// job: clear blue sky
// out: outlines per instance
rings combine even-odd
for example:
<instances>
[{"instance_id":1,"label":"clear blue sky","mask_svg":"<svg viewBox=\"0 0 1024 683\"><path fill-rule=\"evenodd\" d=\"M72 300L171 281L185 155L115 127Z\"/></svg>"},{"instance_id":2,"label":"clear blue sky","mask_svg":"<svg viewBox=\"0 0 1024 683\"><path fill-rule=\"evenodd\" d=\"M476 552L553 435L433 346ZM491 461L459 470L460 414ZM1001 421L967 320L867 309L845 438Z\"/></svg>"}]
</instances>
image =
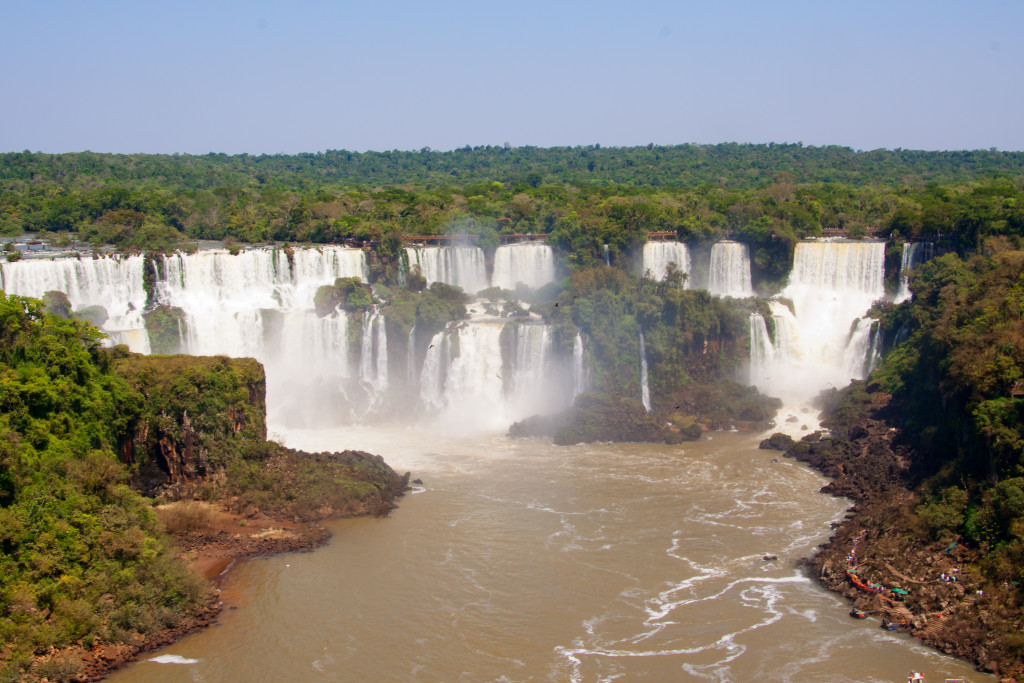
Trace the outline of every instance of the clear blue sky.
<instances>
[{"instance_id":1,"label":"clear blue sky","mask_svg":"<svg viewBox=\"0 0 1024 683\"><path fill-rule=\"evenodd\" d=\"M795 142L874 148L1024 150L1024 3L1020 0L815 0L687 0L463 2L336 1L134 0L7 0L0 18L0 151L202 153L288 153L327 150L450 149L466 145L617 145L737 142Z\"/></svg>"}]
</instances>

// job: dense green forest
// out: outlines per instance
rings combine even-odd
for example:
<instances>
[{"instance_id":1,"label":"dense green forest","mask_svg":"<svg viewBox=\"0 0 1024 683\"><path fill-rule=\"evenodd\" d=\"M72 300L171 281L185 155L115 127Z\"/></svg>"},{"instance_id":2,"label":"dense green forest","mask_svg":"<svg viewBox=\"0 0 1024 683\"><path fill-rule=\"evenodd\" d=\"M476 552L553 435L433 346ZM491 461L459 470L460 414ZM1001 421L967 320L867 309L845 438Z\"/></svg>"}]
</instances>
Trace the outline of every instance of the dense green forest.
<instances>
[{"instance_id":1,"label":"dense green forest","mask_svg":"<svg viewBox=\"0 0 1024 683\"><path fill-rule=\"evenodd\" d=\"M43 312L40 303L0 294L0 570L0 658L3 680L16 680L31 663L31 654L78 641L128 642L136 635L168 626L199 607L205 599L206 587L179 562L150 504L129 486L129 472L119 460L117 447L144 409L142 396L110 372L106 353L99 348L99 332L87 323L61 319Z\"/></svg>"},{"instance_id":2,"label":"dense green forest","mask_svg":"<svg viewBox=\"0 0 1024 683\"><path fill-rule=\"evenodd\" d=\"M67 154L0 154L0 234L36 233L59 241L70 238L127 249L171 249L201 239L247 242L339 243L353 241L374 241L384 261L394 257L402 235L474 234L484 247L495 244L500 234L540 233L561 250L571 269L599 264L606 243L613 263L622 264L651 231L671 231L688 241L710 241L729 235L751 244L757 281L778 282L788 273L793 245L801 238L841 230L852 236L944 237L947 247L962 253L977 248L984 236L1020 234L1024 225L1024 154L993 152L856 152L843 148L805 148L798 145L722 145L609 149L482 148L440 152L345 153L260 157Z\"/></svg>"},{"instance_id":3,"label":"dense green forest","mask_svg":"<svg viewBox=\"0 0 1024 683\"><path fill-rule=\"evenodd\" d=\"M816 147L797 144L728 144L625 147L552 147L468 146L450 151L423 149L418 151L352 152L341 150L291 155L120 155L86 152L55 155L25 152L0 155L0 178L6 186L15 181L58 182L72 187L87 179L144 187L208 188L252 184L314 189L328 185L367 186L408 184L428 187L474 184L490 181L535 186L553 182L577 185L618 184L652 187L695 187L710 185L744 190L762 186L777 173L787 173L798 183L831 182L855 186L872 183L894 186L908 182L954 183L998 173L1019 174L1024 167L1024 153L987 150L938 152L882 149L864 152L837 146Z\"/></svg>"},{"instance_id":4,"label":"dense green forest","mask_svg":"<svg viewBox=\"0 0 1024 683\"><path fill-rule=\"evenodd\" d=\"M926 480L925 497L917 513L933 538L962 539L984 552L986 572L996 581L1024 581L1024 384L1017 386L1024 378L1024 252L1002 240L992 240L983 251L964 259L949 253L921 267L911 279L914 299L890 310L882 320L894 347L872 379L893 396L899 407L892 418L918 453L919 474Z\"/></svg>"}]
</instances>

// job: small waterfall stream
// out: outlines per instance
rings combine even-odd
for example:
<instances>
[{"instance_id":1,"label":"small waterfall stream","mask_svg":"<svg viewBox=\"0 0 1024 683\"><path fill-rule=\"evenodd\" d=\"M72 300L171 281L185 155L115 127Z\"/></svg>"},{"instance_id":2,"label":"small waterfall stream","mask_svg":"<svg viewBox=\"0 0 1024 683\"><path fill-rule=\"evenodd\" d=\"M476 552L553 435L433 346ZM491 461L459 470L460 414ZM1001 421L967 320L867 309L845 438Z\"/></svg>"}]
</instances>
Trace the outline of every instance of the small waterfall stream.
<instances>
[{"instance_id":1,"label":"small waterfall stream","mask_svg":"<svg viewBox=\"0 0 1024 683\"><path fill-rule=\"evenodd\" d=\"M641 401L648 413L652 410L650 395L648 371L648 366L643 331L639 332L639 349L640 369L641 391Z\"/></svg>"},{"instance_id":2,"label":"small waterfall stream","mask_svg":"<svg viewBox=\"0 0 1024 683\"><path fill-rule=\"evenodd\" d=\"M495 252L492 285L504 289L515 290L520 283L533 290L555 281L556 273L554 253L550 246L540 243L524 243L499 246Z\"/></svg>"},{"instance_id":3,"label":"small waterfall stream","mask_svg":"<svg viewBox=\"0 0 1024 683\"><path fill-rule=\"evenodd\" d=\"M716 242L711 248L710 257L708 290L715 295L739 298L752 296L751 269L748 246L742 243L729 241Z\"/></svg>"},{"instance_id":4,"label":"small waterfall stream","mask_svg":"<svg viewBox=\"0 0 1024 683\"><path fill-rule=\"evenodd\" d=\"M900 280L899 289L894 302L899 303L911 298L912 294L909 288L909 276L914 267L934 258L935 252L935 244L930 242L904 242L901 255Z\"/></svg>"},{"instance_id":5,"label":"small waterfall stream","mask_svg":"<svg viewBox=\"0 0 1024 683\"><path fill-rule=\"evenodd\" d=\"M689 251L686 244L673 241L649 241L643 245L642 260L642 274L649 272L655 281L663 281L668 273L669 264L674 263L681 272L688 274L692 271Z\"/></svg>"}]
</instances>

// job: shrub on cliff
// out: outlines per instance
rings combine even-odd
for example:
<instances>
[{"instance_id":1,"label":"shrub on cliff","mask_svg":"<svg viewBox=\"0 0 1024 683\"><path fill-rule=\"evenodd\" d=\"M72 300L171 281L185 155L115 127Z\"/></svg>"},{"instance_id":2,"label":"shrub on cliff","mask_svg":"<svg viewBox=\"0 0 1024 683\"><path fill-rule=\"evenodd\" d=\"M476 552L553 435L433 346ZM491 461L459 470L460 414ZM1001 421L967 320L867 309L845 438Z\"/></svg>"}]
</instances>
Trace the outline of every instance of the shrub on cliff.
<instances>
[{"instance_id":1,"label":"shrub on cliff","mask_svg":"<svg viewBox=\"0 0 1024 683\"><path fill-rule=\"evenodd\" d=\"M576 398L574 404L556 419L547 420L534 418L512 426L509 433L515 436L549 435L549 430L556 444L561 445L600 441L676 443L701 436L697 427L697 436L693 437L691 429L685 431L669 429L658 418L648 413L640 402L634 399L594 392L585 392Z\"/></svg>"},{"instance_id":2,"label":"shrub on cliff","mask_svg":"<svg viewBox=\"0 0 1024 683\"><path fill-rule=\"evenodd\" d=\"M338 310L349 312L361 312L369 309L374 304L370 285L362 283L359 277L336 278L334 285L324 285L318 288L314 296L314 307L318 316L323 317L331 315Z\"/></svg>"}]
</instances>

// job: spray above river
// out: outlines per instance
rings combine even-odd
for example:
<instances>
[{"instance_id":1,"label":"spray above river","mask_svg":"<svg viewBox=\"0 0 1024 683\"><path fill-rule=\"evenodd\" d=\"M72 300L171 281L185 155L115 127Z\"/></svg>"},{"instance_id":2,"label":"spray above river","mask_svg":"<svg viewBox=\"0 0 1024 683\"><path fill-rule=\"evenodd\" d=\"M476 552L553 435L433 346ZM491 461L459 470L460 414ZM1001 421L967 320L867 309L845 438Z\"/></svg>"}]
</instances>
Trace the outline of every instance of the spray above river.
<instances>
[{"instance_id":1,"label":"spray above river","mask_svg":"<svg viewBox=\"0 0 1024 683\"><path fill-rule=\"evenodd\" d=\"M563 408L583 389L587 359L585 338L574 339L557 354L551 329L534 316L512 320L478 315L443 332L406 330L399 339L390 339L388 322L375 306L357 319L342 314L317 315L312 306L317 289L340 278L370 278L366 251L327 246L314 249L249 249L235 255L219 250L165 256L149 263L153 282L149 301L143 281L147 262L141 256L23 261L2 264L3 287L10 293L39 296L50 290L64 291L74 309L99 305L106 309L104 328L113 339L143 353L155 348L144 327L143 310L154 302L183 314L170 332L172 350L201 355L252 356L266 364L271 420L304 425L358 421L399 409L414 413L486 415L492 425ZM883 242L820 241L797 244L789 284L771 304L772 318L751 315L749 383L792 404L806 402L819 391L865 375L878 353L878 324L864 316L874 301L885 297ZM539 242L498 246L489 268L483 250L475 246L407 247L406 268L417 268L428 283L443 282L474 293L492 286L507 290L540 288L555 281L557 269L552 248ZM718 296L746 297L752 294L749 248L739 242L722 242L693 251L683 242L647 242L642 253L643 270L656 280L664 279L672 263L686 277L686 287L705 287ZM914 264L915 249L905 250L907 264ZM656 398L644 393L647 409Z\"/></svg>"}]
</instances>

